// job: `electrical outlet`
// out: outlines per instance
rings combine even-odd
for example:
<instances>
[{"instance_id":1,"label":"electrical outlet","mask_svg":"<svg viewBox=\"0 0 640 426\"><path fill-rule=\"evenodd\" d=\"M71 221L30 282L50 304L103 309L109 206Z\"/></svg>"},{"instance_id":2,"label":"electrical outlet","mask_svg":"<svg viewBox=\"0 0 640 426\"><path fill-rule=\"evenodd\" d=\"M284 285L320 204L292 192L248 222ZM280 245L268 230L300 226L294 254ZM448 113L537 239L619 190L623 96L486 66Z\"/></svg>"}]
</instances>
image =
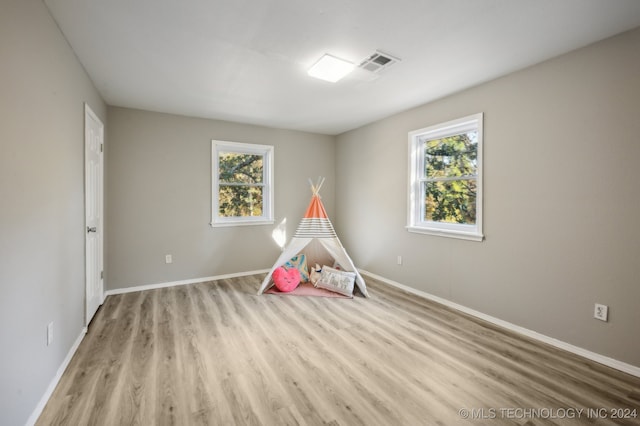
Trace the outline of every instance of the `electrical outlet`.
<instances>
[{"instance_id":1,"label":"electrical outlet","mask_svg":"<svg viewBox=\"0 0 640 426\"><path fill-rule=\"evenodd\" d=\"M51 344L53 341L53 322L50 322L47 326L47 346L51 345Z\"/></svg>"},{"instance_id":2,"label":"electrical outlet","mask_svg":"<svg viewBox=\"0 0 640 426\"><path fill-rule=\"evenodd\" d=\"M171 264L172 262L172 256L171 254L167 254L165 257L165 263L167 264Z\"/></svg>"},{"instance_id":3,"label":"electrical outlet","mask_svg":"<svg viewBox=\"0 0 640 426\"><path fill-rule=\"evenodd\" d=\"M397 257L397 263L398 265L402 265L402 257L403 256L399 255Z\"/></svg>"},{"instance_id":4,"label":"electrical outlet","mask_svg":"<svg viewBox=\"0 0 640 426\"><path fill-rule=\"evenodd\" d=\"M608 320L608 306L596 303L595 305L594 312L594 318L603 321L607 322Z\"/></svg>"}]
</instances>

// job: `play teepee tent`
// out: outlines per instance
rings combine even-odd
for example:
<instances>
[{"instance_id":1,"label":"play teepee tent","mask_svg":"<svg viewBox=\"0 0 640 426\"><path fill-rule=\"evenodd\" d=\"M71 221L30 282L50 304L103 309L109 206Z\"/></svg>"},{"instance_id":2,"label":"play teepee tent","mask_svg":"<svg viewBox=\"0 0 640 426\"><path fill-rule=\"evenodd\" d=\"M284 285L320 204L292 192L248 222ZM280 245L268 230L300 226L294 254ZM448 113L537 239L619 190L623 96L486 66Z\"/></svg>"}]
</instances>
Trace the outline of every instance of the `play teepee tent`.
<instances>
[{"instance_id":1,"label":"play teepee tent","mask_svg":"<svg viewBox=\"0 0 640 426\"><path fill-rule=\"evenodd\" d=\"M283 265L293 257L300 253L304 253L310 266L317 264L331 266L337 262L345 271L356 272L355 284L362 294L368 298L368 294L365 283L337 236L335 231L328 217L319 195L319 191L324 181L323 177L315 185L310 181L313 194L308 208L297 229L295 234L265 278L258 292L259 295L273 285L272 276L275 269Z\"/></svg>"}]
</instances>

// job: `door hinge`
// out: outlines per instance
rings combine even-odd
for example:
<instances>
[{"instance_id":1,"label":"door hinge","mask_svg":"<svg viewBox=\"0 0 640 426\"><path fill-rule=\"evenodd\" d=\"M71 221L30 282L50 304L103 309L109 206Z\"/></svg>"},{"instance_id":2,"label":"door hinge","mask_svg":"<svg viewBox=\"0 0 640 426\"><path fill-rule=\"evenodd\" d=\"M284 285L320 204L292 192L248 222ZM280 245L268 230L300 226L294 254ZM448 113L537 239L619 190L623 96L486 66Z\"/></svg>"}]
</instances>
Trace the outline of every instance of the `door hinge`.
<instances>
[{"instance_id":1,"label":"door hinge","mask_svg":"<svg viewBox=\"0 0 640 426\"><path fill-rule=\"evenodd\" d=\"M102 154L103 150L103 145L101 142L100 147L100 151Z\"/></svg>"},{"instance_id":2,"label":"door hinge","mask_svg":"<svg viewBox=\"0 0 640 426\"><path fill-rule=\"evenodd\" d=\"M101 271L100 275L100 279L103 279L104 271Z\"/></svg>"}]
</instances>

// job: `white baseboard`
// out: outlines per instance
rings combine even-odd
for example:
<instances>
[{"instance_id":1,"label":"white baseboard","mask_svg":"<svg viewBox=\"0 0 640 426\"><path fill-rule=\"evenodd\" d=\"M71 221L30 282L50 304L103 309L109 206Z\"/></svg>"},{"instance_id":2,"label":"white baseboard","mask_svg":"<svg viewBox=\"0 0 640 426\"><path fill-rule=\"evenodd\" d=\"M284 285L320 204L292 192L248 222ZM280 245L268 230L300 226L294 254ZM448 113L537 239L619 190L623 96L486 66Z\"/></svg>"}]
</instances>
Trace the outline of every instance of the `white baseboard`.
<instances>
[{"instance_id":1,"label":"white baseboard","mask_svg":"<svg viewBox=\"0 0 640 426\"><path fill-rule=\"evenodd\" d=\"M87 332L87 327L84 327L63 361L38 404L27 421L25 426L33 426L38 419L57 385L71 360Z\"/></svg>"},{"instance_id":2,"label":"white baseboard","mask_svg":"<svg viewBox=\"0 0 640 426\"><path fill-rule=\"evenodd\" d=\"M640 367L629 364L585 349L514 324L491 316L448 300L388 279L364 270L360 270L360 272L386 284L399 288L410 293L436 302L446 306L473 316L504 328L553 346L578 355L604 365L640 378Z\"/></svg>"},{"instance_id":3,"label":"white baseboard","mask_svg":"<svg viewBox=\"0 0 640 426\"><path fill-rule=\"evenodd\" d=\"M176 286L185 285L216 280L240 277L245 276L254 275L262 273L268 273L270 269L265 269L263 270L259 270L236 273L199 278L176 281L128 287L117 289L109 290L105 292L104 297L111 295L113 295L148 290Z\"/></svg>"}]
</instances>

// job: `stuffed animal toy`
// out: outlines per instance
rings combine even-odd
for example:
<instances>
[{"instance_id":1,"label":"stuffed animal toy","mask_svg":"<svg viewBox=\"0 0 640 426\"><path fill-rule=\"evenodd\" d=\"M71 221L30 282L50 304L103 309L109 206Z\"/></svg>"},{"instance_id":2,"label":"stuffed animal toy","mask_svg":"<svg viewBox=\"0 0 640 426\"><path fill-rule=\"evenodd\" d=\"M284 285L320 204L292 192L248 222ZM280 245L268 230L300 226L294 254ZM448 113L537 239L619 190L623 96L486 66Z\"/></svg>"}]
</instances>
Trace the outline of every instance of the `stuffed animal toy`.
<instances>
[{"instance_id":1,"label":"stuffed animal toy","mask_svg":"<svg viewBox=\"0 0 640 426\"><path fill-rule=\"evenodd\" d=\"M300 270L293 268L288 270L281 266L275 269L272 275L273 280L277 289L282 292L289 292L294 290L299 284L301 280Z\"/></svg>"},{"instance_id":2,"label":"stuffed animal toy","mask_svg":"<svg viewBox=\"0 0 640 426\"><path fill-rule=\"evenodd\" d=\"M321 268L318 263L314 266L316 267L312 267L310 273L310 277L309 279L311 283L315 286L321 275Z\"/></svg>"}]
</instances>

